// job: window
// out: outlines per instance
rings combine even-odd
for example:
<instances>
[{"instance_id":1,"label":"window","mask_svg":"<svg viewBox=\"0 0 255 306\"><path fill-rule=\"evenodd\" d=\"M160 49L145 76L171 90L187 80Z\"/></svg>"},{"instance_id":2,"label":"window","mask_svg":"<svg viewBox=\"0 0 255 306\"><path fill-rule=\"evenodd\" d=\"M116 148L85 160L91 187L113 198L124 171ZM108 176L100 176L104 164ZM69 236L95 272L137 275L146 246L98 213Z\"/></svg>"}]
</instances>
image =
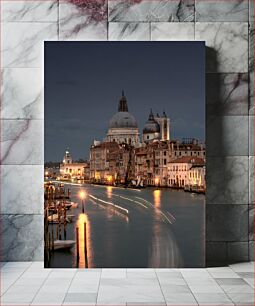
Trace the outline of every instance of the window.
<instances>
[{"instance_id":1,"label":"window","mask_svg":"<svg viewBox=\"0 0 255 306\"><path fill-rule=\"evenodd\" d=\"M166 165L166 159L164 159L164 165Z\"/></svg>"},{"instance_id":2,"label":"window","mask_svg":"<svg viewBox=\"0 0 255 306\"><path fill-rule=\"evenodd\" d=\"M149 135L147 135L147 141L149 139Z\"/></svg>"},{"instance_id":3,"label":"window","mask_svg":"<svg viewBox=\"0 0 255 306\"><path fill-rule=\"evenodd\" d=\"M164 151L164 156L166 156L166 151Z\"/></svg>"}]
</instances>

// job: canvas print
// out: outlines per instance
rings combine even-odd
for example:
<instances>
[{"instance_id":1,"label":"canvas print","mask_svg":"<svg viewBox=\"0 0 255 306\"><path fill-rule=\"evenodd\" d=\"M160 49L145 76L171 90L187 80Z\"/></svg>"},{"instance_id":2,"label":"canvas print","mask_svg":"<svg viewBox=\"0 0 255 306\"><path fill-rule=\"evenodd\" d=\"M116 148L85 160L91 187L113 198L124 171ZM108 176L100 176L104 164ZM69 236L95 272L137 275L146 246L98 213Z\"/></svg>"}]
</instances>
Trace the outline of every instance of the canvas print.
<instances>
[{"instance_id":1,"label":"canvas print","mask_svg":"<svg viewBox=\"0 0 255 306\"><path fill-rule=\"evenodd\" d=\"M45 267L58 268L146 268L203 267L205 263L205 198L206 186L205 107L205 49L204 42L45 42L44 51L45 115L44 218L44 253Z\"/></svg>"}]
</instances>

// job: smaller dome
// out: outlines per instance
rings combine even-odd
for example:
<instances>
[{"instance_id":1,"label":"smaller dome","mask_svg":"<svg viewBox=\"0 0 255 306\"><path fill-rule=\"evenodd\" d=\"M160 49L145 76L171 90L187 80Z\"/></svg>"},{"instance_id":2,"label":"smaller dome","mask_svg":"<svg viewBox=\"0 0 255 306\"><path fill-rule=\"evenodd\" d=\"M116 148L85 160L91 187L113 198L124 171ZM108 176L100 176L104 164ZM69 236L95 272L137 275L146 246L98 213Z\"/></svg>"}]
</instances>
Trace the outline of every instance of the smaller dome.
<instances>
[{"instance_id":1,"label":"smaller dome","mask_svg":"<svg viewBox=\"0 0 255 306\"><path fill-rule=\"evenodd\" d=\"M146 122L144 127L143 129L143 133L160 133L160 128L159 124L155 121L154 116L152 112L152 110L151 110L148 121Z\"/></svg>"}]
</instances>

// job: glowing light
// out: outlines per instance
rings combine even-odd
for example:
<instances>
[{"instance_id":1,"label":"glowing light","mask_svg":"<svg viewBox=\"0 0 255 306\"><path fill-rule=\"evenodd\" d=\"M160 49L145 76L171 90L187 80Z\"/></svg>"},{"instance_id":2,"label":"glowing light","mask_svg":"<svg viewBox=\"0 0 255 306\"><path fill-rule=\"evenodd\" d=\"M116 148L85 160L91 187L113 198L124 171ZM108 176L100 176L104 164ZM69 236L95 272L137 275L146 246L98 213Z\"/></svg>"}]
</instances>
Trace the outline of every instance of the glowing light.
<instances>
[{"instance_id":1,"label":"glowing light","mask_svg":"<svg viewBox=\"0 0 255 306\"><path fill-rule=\"evenodd\" d=\"M49 173L48 172L47 170L45 173L45 174L47 177Z\"/></svg>"},{"instance_id":2,"label":"glowing light","mask_svg":"<svg viewBox=\"0 0 255 306\"><path fill-rule=\"evenodd\" d=\"M110 184L112 181L112 176L110 175L106 177L108 178L107 179Z\"/></svg>"},{"instance_id":3,"label":"glowing light","mask_svg":"<svg viewBox=\"0 0 255 306\"><path fill-rule=\"evenodd\" d=\"M159 182L159 178L155 178L155 183L157 186Z\"/></svg>"},{"instance_id":4,"label":"glowing light","mask_svg":"<svg viewBox=\"0 0 255 306\"><path fill-rule=\"evenodd\" d=\"M84 200L86 197L86 192L84 191L80 191L79 196L81 200Z\"/></svg>"},{"instance_id":5,"label":"glowing light","mask_svg":"<svg viewBox=\"0 0 255 306\"><path fill-rule=\"evenodd\" d=\"M108 198L110 198L111 200L112 196L112 187L111 186L107 186L107 194Z\"/></svg>"},{"instance_id":6,"label":"glowing light","mask_svg":"<svg viewBox=\"0 0 255 306\"><path fill-rule=\"evenodd\" d=\"M161 206L161 190L155 190L153 191L154 203L155 207L158 208Z\"/></svg>"}]
</instances>

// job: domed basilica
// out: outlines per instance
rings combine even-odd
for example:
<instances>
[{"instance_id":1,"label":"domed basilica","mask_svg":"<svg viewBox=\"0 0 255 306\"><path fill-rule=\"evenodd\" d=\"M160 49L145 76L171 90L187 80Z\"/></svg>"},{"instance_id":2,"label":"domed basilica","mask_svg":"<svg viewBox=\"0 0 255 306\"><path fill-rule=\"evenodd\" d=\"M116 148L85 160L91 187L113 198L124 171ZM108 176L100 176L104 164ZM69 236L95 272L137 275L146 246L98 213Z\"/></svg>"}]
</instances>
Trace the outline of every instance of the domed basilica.
<instances>
[{"instance_id":1,"label":"domed basilica","mask_svg":"<svg viewBox=\"0 0 255 306\"><path fill-rule=\"evenodd\" d=\"M118 109L117 113L113 115L109 122L109 127L106 139L107 142L117 142L118 144L125 143L135 146L139 146L140 142L139 131L137 123L134 117L128 110L127 100L122 90L122 95L119 102ZM151 109L148 120L145 124L143 129L142 142L146 144L152 141L159 140L163 141L170 140L170 119L167 117L165 112L163 112L163 116L161 118L158 114L155 117Z\"/></svg>"}]
</instances>

